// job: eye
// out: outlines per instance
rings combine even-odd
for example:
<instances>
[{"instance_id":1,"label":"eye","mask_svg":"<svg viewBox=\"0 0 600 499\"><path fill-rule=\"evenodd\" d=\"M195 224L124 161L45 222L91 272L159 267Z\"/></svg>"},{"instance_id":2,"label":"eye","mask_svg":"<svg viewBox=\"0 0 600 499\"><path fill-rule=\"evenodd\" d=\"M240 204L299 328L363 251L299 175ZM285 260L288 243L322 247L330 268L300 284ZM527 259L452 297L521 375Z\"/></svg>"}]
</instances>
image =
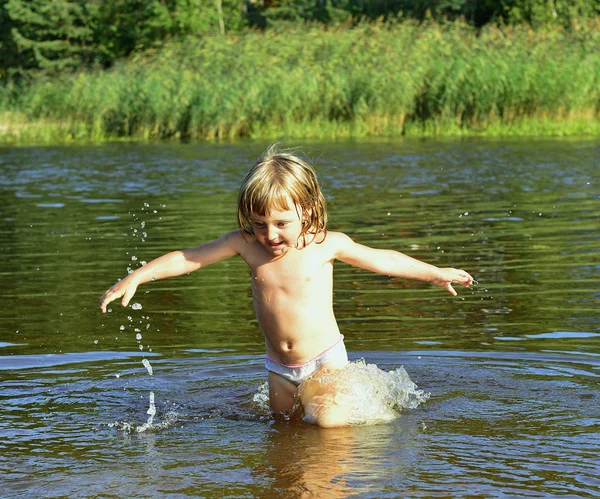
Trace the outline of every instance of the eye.
<instances>
[{"instance_id":1,"label":"eye","mask_svg":"<svg viewBox=\"0 0 600 499\"><path fill-rule=\"evenodd\" d=\"M276 225L278 225L278 227L282 227L282 228L287 226L288 224L288 222L280 222Z\"/></svg>"},{"instance_id":2,"label":"eye","mask_svg":"<svg viewBox=\"0 0 600 499\"><path fill-rule=\"evenodd\" d=\"M261 222L255 221L251 221L252 225L258 228L261 228L265 226L265 224Z\"/></svg>"}]
</instances>

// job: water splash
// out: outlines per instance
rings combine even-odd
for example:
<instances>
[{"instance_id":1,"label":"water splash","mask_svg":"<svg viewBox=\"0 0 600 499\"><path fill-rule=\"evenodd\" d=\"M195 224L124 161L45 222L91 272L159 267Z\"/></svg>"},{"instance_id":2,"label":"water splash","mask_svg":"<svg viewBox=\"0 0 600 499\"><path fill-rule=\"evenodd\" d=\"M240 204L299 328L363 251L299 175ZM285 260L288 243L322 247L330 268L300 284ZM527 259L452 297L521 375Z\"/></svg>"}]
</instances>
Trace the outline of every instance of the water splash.
<instances>
[{"instance_id":1,"label":"water splash","mask_svg":"<svg viewBox=\"0 0 600 499\"><path fill-rule=\"evenodd\" d=\"M149 407L147 411L148 417L147 422L136 428L137 433L142 433L153 426L153 421L156 414L155 397L154 392L150 391L149 396Z\"/></svg>"},{"instance_id":2,"label":"water splash","mask_svg":"<svg viewBox=\"0 0 600 499\"><path fill-rule=\"evenodd\" d=\"M153 370L151 365L149 361L145 358L142 361L142 363L147 370L149 375L152 376L153 374Z\"/></svg>"},{"instance_id":3,"label":"water splash","mask_svg":"<svg viewBox=\"0 0 600 499\"><path fill-rule=\"evenodd\" d=\"M391 421L397 417L402 410L416 408L431 396L418 388L403 367L388 372L380 369L374 364L366 364L363 358L349 364L343 369L312 378L303 382L299 388L299 394L309 388L310 384L331 385L342 395L350 413L349 423L354 425L363 424L374 424Z\"/></svg>"},{"instance_id":4,"label":"water splash","mask_svg":"<svg viewBox=\"0 0 600 499\"><path fill-rule=\"evenodd\" d=\"M260 413L265 414L270 413L269 388L268 382L265 381L259 386L257 390L254 394L252 400L253 405L255 410Z\"/></svg>"},{"instance_id":5,"label":"water splash","mask_svg":"<svg viewBox=\"0 0 600 499\"><path fill-rule=\"evenodd\" d=\"M374 364L368 364L362 359L350 363L343 369L323 375L310 378L301 384L299 388L299 394L306 388L309 382L317 382L322 385L331 384L351 400L349 422L354 425L375 424L393 420L405 409L414 409L429 399L430 395L417 387L403 367L388 372L380 369ZM261 414L270 412L268 383L266 382L259 386L252 398L254 410Z\"/></svg>"},{"instance_id":6,"label":"water splash","mask_svg":"<svg viewBox=\"0 0 600 499\"><path fill-rule=\"evenodd\" d=\"M127 434L136 433L140 434L145 433L156 433L167 430L183 420L189 419L185 417L175 410L165 413L161 422L154 422L154 416L149 416L148 421L140 425L127 421L117 421L110 423L101 425L110 428L114 428Z\"/></svg>"}]
</instances>

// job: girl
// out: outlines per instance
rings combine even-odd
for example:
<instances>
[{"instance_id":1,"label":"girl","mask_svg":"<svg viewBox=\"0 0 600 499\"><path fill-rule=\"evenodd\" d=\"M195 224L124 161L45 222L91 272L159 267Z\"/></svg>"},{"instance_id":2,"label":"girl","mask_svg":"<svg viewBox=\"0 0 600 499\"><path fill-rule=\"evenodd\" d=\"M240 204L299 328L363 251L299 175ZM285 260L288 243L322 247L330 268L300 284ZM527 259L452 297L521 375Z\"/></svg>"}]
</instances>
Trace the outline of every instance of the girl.
<instances>
[{"instance_id":1,"label":"girl","mask_svg":"<svg viewBox=\"0 0 600 499\"><path fill-rule=\"evenodd\" d=\"M467 272L451 268L438 268L392 250L376 249L359 244L343 233L326 231L327 217L324 198L312 167L294 155L271 146L244 178L238 197L238 230L226 233L218 239L193 248L169 253L138 269L105 292L99 304L103 314L110 302L120 298L123 306L127 306L139 285L154 280L186 274L230 257L240 256L251 269L254 309L266 342L266 368L269 373L270 408L276 413L290 413L298 392L307 420L324 427L347 425L349 403L335 384L310 383L310 389L298 390L299 385L310 376L344 368L348 361L346 350L333 311L333 261L337 260L381 274L430 282L457 295L451 284L470 285L473 279Z\"/></svg>"}]
</instances>

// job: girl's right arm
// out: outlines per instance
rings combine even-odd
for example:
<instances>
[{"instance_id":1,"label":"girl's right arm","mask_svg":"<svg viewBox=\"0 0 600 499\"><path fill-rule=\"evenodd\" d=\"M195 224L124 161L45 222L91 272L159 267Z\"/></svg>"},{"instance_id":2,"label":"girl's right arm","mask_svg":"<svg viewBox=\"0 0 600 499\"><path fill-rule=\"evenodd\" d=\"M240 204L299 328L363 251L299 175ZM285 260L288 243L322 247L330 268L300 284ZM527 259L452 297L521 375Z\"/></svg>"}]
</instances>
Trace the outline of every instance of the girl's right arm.
<instances>
[{"instance_id":1,"label":"girl's right arm","mask_svg":"<svg viewBox=\"0 0 600 499\"><path fill-rule=\"evenodd\" d=\"M222 236L218 239L191 249L171 252L160 257L141 267L114 285L105 292L100 301L99 307L105 314L107 305L114 300L121 298L122 307L126 307L135 293L139 285L150 281L163 279L189 273L211 264L239 254L241 243L243 239L239 231L233 231Z\"/></svg>"}]
</instances>

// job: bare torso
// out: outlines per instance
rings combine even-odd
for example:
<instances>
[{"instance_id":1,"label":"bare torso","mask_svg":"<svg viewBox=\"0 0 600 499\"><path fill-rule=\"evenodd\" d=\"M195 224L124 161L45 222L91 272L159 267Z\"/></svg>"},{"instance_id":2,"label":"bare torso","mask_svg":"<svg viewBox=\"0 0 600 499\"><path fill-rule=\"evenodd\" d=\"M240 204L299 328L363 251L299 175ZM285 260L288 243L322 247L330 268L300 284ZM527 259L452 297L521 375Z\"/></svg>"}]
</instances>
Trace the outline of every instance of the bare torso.
<instances>
[{"instance_id":1,"label":"bare torso","mask_svg":"<svg viewBox=\"0 0 600 499\"><path fill-rule=\"evenodd\" d=\"M333 251L327 237L321 244L314 242L299 250L291 248L283 255L275 258L267 252L263 246L250 236L246 236L246 241L241 246L240 254L252 270L252 288L255 312L260 326L265 336L267 356L285 364L299 364L312 359L334 344L339 338L339 331L333 312Z\"/></svg>"}]
</instances>

